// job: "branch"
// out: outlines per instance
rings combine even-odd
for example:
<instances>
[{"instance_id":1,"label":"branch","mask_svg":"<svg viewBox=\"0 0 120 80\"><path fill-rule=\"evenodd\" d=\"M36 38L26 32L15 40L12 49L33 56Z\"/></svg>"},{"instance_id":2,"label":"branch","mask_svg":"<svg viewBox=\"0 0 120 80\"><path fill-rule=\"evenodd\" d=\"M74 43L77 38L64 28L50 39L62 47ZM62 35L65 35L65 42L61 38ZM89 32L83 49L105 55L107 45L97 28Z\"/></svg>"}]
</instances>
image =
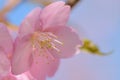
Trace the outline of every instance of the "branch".
<instances>
[{"instance_id":1,"label":"branch","mask_svg":"<svg viewBox=\"0 0 120 80\"><path fill-rule=\"evenodd\" d=\"M66 4L70 5L72 8L81 0L67 0Z\"/></svg>"}]
</instances>

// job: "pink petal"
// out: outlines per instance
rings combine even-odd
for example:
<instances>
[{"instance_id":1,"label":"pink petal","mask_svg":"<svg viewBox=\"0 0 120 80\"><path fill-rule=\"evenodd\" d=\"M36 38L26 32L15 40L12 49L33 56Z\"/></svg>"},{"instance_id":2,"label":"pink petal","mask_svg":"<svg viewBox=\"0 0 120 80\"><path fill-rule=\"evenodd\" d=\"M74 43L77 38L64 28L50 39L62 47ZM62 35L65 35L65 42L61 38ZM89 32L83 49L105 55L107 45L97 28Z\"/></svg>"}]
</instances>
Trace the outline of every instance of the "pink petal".
<instances>
[{"instance_id":1,"label":"pink petal","mask_svg":"<svg viewBox=\"0 0 120 80\"><path fill-rule=\"evenodd\" d=\"M33 78L29 72L24 72L26 73L23 73L19 75L16 76L17 80L35 80L37 79Z\"/></svg>"},{"instance_id":2,"label":"pink petal","mask_svg":"<svg viewBox=\"0 0 120 80\"><path fill-rule=\"evenodd\" d=\"M48 28L60 26L66 25L66 23L67 23L70 11L70 7L66 5L65 4L64 2L60 1L56 2L55 2L49 5L42 10L40 18L41 24L42 22L43 30L44 30Z\"/></svg>"},{"instance_id":3,"label":"pink petal","mask_svg":"<svg viewBox=\"0 0 120 80\"><path fill-rule=\"evenodd\" d=\"M4 49L5 53L10 54L14 53L12 52L13 50L13 43L12 38L9 33L5 25L4 25L0 23L0 47Z\"/></svg>"},{"instance_id":4,"label":"pink petal","mask_svg":"<svg viewBox=\"0 0 120 80\"><path fill-rule=\"evenodd\" d=\"M57 57L68 58L76 54L77 48L78 45L82 45L82 43L78 35L75 31L76 30L71 29L73 28L68 27L64 27L66 26L62 27L58 30L59 29L51 29L51 32L55 32L54 33L58 38L59 41L63 43L63 45L61 45L57 43L56 44L56 48L57 48L61 51L59 52L58 52L54 50L49 50L52 51L50 52L54 54L53 55Z\"/></svg>"},{"instance_id":5,"label":"pink petal","mask_svg":"<svg viewBox=\"0 0 120 80\"><path fill-rule=\"evenodd\" d=\"M2 80L19 80L13 75L10 74L6 76L1 79Z\"/></svg>"},{"instance_id":6,"label":"pink petal","mask_svg":"<svg viewBox=\"0 0 120 80\"><path fill-rule=\"evenodd\" d=\"M59 66L60 62L59 58L58 60L57 58L56 60L50 63L48 67L47 65L47 69L48 75L49 77L53 77L55 74Z\"/></svg>"},{"instance_id":7,"label":"pink petal","mask_svg":"<svg viewBox=\"0 0 120 80\"><path fill-rule=\"evenodd\" d=\"M56 59L54 62L50 56L47 58L44 56L34 56L34 62L31 69L30 68L31 75L37 79L38 80L46 80L47 76L52 77L55 73L58 68L59 64L59 59ZM46 55L45 52L44 55Z\"/></svg>"},{"instance_id":8,"label":"pink petal","mask_svg":"<svg viewBox=\"0 0 120 80\"><path fill-rule=\"evenodd\" d=\"M38 7L36 8L27 15L27 16L22 23L19 30L20 36L22 37L32 33L37 29L41 29L40 24L41 26L40 21L40 17L41 9Z\"/></svg>"},{"instance_id":9,"label":"pink petal","mask_svg":"<svg viewBox=\"0 0 120 80\"><path fill-rule=\"evenodd\" d=\"M31 75L29 71L27 72L24 73L24 74L28 79L29 80L38 80L36 79Z\"/></svg>"},{"instance_id":10,"label":"pink petal","mask_svg":"<svg viewBox=\"0 0 120 80\"><path fill-rule=\"evenodd\" d=\"M4 51L0 49L0 76L5 76L9 74L10 72L10 62Z\"/></svg>"},{"instance_id":11,"label":"pink petal","mask_svg":"<svg viewBox=\"0 0 120 80\"><path fill-rule=\"evenodd\" d=\"M12 73L14 74L18 74L22 73L26 71L31 67L32 63L32 46L29 41L25 40L27 41L23 40L20 40L19 38L17 38L15 44L15 49L14 54L12 60Z\"/></svg>"}]
</instances>

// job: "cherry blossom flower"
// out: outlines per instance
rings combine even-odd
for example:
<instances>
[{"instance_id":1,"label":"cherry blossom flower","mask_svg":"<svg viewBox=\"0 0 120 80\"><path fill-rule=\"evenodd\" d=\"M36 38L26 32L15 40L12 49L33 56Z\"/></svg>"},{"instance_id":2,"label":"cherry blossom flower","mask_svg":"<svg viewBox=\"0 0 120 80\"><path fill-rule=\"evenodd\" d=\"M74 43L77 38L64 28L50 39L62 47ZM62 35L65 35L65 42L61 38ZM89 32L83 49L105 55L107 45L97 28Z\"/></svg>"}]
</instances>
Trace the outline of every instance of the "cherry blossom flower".
<instances>
[{"instance_id":1,"label":"cherry blossom flower","mask_svg":"<svg viewBox=\"0 0 120 80\"><path fill-rule=\"evenodd\" d=\"M0 80L35 80L29 73L29 72L22 73L22 74L17 76L12 74L11 71L11 59L13 52L13 42L12 37L13 37L15 36L11 36L9 31L5 25L1 23L0 24Z\"/></svg>"},{"instance_id":2,"label":"cherry blossom flower","mask_svg":"<svg viewBox=\"0 0 120 80\"><path fill-rule=\"evenodd\" d=\"M11 68L11 65L9 57L12 55L13 51L13 42L12 38L9 33L9 32L6 27L6 26L0 23L0 80L15 80L17 79L13 76L12 76L10 68Z\"/></svg>"},{"instance_id":3,"label":"cherry blossom flower","mask_svg":"<svg viewBox=\"0 0 120 80\"><path fill-rule=\"evenodd\" d=\"M80 45L81 45L81 41L75 30L74 30L66 25L67 22L69 17L70 10L70 6L66 5L65 4L64 2L60 1L59 1L49 5L42 10L38 7L36 8L30 13L27 16L24 20L19 28L19 32L17 37L15 41L15 48L13 57L12 62L12 73L17 75L27 71L31 73L31 75L37 79L38 80L45 80L47 76L48 77L52 77L55 73L58 68L60 61L60 59L64 58L68 58L73 56L76 54L77 46Z\"/></svg>"},{"instance_id":4,"label":"cherry blossom flower","mask_svg":"<svg viewBox=\"0 0 120 80\"><path fill-rule=\"evenodd\" d=\"M4 27L6 26L0 23L0 76L7 75L10 71L10 62L8 58L7 58L10 54L11 56L11 54L13 50L13 43L12 38L9 33L6 27Z\"/></svg>"}]
</instances>

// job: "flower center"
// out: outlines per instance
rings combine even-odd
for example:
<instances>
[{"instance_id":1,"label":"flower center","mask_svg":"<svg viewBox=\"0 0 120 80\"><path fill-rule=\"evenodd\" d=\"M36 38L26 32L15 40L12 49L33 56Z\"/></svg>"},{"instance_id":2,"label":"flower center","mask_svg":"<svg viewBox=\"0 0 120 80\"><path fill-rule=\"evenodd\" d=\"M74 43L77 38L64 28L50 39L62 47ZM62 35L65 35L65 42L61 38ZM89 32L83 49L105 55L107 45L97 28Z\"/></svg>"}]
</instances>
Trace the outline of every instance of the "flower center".
<instances>
[{"instance_id":1,"label":"flower center","mask_svg":"<svg viewBox=\"0 0 120 80\"><path fill-rule=\"evenodd\" d=\"M58 54L60 51L56 46L56 44L63 45L63 43L58 40L57 37L57 36L50 32L35 32L32 37L31 39L32 41L33 50L37 50L36 49L40 52L37 52L37 53L40 57L41 55L46 57L47 58L50 56L52 59L53 61L55 59L53 55L49 52L49 48L50 49L57 51Z\"/></svg>"}]
</instances>

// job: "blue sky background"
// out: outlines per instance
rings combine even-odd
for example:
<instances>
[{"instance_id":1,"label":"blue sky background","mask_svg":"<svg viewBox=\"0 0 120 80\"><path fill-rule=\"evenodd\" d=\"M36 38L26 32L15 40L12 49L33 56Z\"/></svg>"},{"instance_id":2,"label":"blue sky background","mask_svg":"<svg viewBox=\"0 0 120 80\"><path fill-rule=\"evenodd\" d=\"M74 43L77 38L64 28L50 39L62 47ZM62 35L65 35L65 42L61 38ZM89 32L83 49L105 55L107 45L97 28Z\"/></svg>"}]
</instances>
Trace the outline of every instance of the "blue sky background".
<instances>
[{"instance_id":1,"label":"blue sky background","mask_svg":"<svg viewBox=\"0 0 120 80\"><path fill-rule=\"evenodd\" d=\"M103 52L107 52L113 50L114 50L113 54L109 56L99 57L101 56L91 55L83 52L77 56L73 57L74 58L66 59L61 61L61 64L56 74L53 78L49 78L48 80L120 80L120 0L82 0L73 10L70 17L69 24L71 25L78 30L79 34L80 35L85 38L88 38L93 41L98 45L100 46L100 48ZM9 14L8 15L8 19L13 23L17 25L19 25L24 18L34 7L39 6L37 5L32 5L31 3L25 2L24 3L20 5ZM0 6L2 6L4 2L3 0L0 0Z\"/></svg>"}]
</instances>

